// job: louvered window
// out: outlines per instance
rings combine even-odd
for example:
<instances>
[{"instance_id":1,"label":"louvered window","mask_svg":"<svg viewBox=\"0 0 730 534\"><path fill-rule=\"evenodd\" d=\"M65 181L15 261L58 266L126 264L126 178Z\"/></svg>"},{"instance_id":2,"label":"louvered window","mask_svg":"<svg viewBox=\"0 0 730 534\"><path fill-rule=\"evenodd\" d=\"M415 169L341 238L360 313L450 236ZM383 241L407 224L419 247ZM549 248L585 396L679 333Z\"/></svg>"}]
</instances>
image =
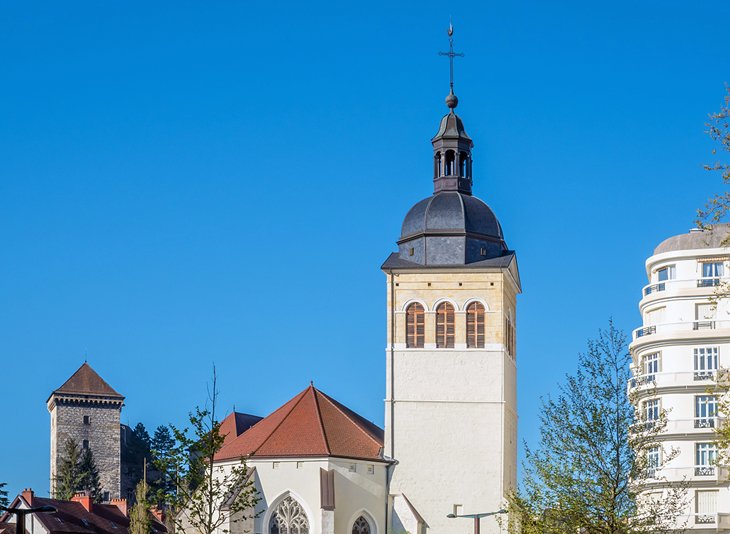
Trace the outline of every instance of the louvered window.
<instances>
[{"instance_id":1,"label":"louvered window","mask_svg":"<svg viewBox=\"0 0 730 534\"><path fill-rule=\"evenodd\" d=\"M473 302L467 306L467 348L483 348L485 345L485 308L481 303Z\"/></svg>"},{"instance_id":2,"label":"louvered window","mask_svg":"<svg viewBox=\"0 0 730 534\"><path fill-rule=\"evenodd\" d=\"M424 348L425 332L425 316L424 309L420 304L414 303L409 306L406 311L406 342L408 348Z\"/></svg>"},{"instance_id":3,"label":"louvered window","mask_svg":"<svg viewBox=\"0 0 730 534\"><path fill-rule=\"evenodd\" d=\"M454 307L449 303L442 303L437 307L436 343L438 348L454 348L455 328L455 324Z\"/></svg>"}]
</instances>

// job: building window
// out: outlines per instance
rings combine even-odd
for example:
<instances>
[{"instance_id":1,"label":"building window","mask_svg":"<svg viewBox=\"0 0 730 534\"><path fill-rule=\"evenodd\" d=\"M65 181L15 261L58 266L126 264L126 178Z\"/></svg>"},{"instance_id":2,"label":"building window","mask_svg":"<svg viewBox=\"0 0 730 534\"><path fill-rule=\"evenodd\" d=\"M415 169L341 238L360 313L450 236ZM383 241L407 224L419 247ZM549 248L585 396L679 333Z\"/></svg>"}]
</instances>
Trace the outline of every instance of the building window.
<instances>
[{"instance_id":1,"label":"building window","mask_svg":"<svg viewBox=\"0 0 730 534\"><path fill-rule=\"evenodd\" d=\"M701 395L695 397L695 419L694 428L715 428L715 419L717 412L717 400L715 396L711 395Z\"/></svg>"},{"instance_id":2,"label":"building window","mask_svg":"<svg viewBox=\"0 0 730 534\"><path fill-rule=\"evenodd\" d=\"M84 449L88 449L89 447L89 440L84 439L82 442L82 448Z\"/></svg>"},{"instance_id":3,"label":"building window","mask_svg":"<svg viewBox=\"0 0 730 534\"><path fill-rule=\"evenodd\" d=\"M424 348L425 328L425 315L423 306L417 303L414 303L407 307L406 316L406 343L408 348Z\"/></svg>"},{"instance_id":4,"label":"building window","mask_svg":"<svg viewBox=\"0 0 730 534\"><path fill-rule=\"evenodd\" d=\"M446 302L438 306L436 316L436 344L438 348L454 348L455 328L455 319L454 306Z\"/></svg>"},{"instance_id":5,"label":"building window","mask_svg":"<svg viewBox=\"0 0 730 534\"><path fill-rule=\"evenodd\" d=\"M712 379L715 373L718 369L718 347L699 347L694 349L694 380L703 380Z\"/></svg>"},{"instance_id":6,"label":"building window","mask_svg":"<svg viewBox=\"0 0 730 534\"><path fill-rule=\"evenodd\" d=\"M718 286L720 282L720 279L723 275L723 262L700 262L701 273L701 277L698 281L698 287L711 287Z\"/></svg>"},{"instance_id":7,"label":"building window","mask_svg":"<svg viewBox=\"0 0 730 534\"><path fill-rule=\"evenodd\" d=\"M507 313L509 314L505 317L505 339L506 349L509 355L513 358L515 357L516 347L516 342L514 325L511 318L511 313Z\"/></svg>"},{"instance_id":8,"label":"building window","mask_svg":"<svg viewBox=\"0 0 730 534\"><path fill-rule=\"evenodd\" d=\"M103 496L102 498L103 502L109 502L110 500L110 493L109 491L105 491L103 492Z\"/></svg>"},{"instance_id":9,"label":"building window","mask_svg":"<svg viewBox=\"0 0 730 534\"><path fill-rule=\"evenodd\" d=\"M655 478L656 474L656 470L660 467L661 463L661 448L658 446L651 446L647 451L647 476L650 478Z\"/></svg>"},{"instance_id":10,"label":"building window","mask_svg":"<svg viewBox=\"0 0 730 534\"><path fill-rule=\"evenodd\" d=\"M484 348L485 344L485 308L480 302L471 302L467 308L467 348Z\"/></svg>"},{"instance_id":11,"label":"building window","mask_svg":"<svg viewBox=\"0 0 730 534\"><path fill-rule=\"evenodd\" d=\"M695 305L695 317L694 330L714 329L715 325L714 322L716 307L713 303L700 303Z\"/></svg>"},{"instance_id":12,"label":"building window","mask_svg":"<svg viewBox=\"0 0 730 534\"><path fill-rule=\"evenodd\" d=\"M659 420L660 412L660 403L659 399L652 399L644 401L643 406L643 414L647 427L651 427Z\"/></svg>"},{"instance_id":13,"label":"building window","mask_svg":"<svg viewBox=\"0 0 730 534\"><path fill-rule=\"evenodd\" d=\"M84 416L83 417L83 424L85 425L89 425L91 424L91 420L90 416L86 415Z\"/></svg>"},{"instance_id":14,"label":"building window","mask_svg":"<svg viewBox=\"0 0 730 534\"><path fill-rule=\"evenodd\" d=\"M642 371L643 377L646 382L651 382L655 380L655 376L659 371L659 353L650 353L642 357Z\"/></svg>"},{"instance_id":15,"label":"building window","mask_svg":"<svg viewBox=\"0 0 730 534\"><path fill-rule=\"evenodd\" d=\"M271 518L269 525L269 534L309 534L309 523L305 513L299 502L294 499L290 496L288 496L278 504Z\"/></svg>"},{"instance_id":16,"label":"building window","mask_svg":"<svg viewBox=\"0 0 730 534\"><path fill-rule=\"evenodd\" d=\"M676 269L674 265L670 265L661 268L656 271L657 277L657 282L662 282L675 279L676 275Z\"/></svg>"},{"instance_id":17,"label":"building window","mask_svg":"<svg viewBox=\"0 0 730 534\"><path fill-rule=\"evenodd\" d=\"M374 466L373 464L369 464L367 467L367 472L369 475L373 475L375 472Z\"/></svg>"},{"instance_id":18,"label":"building window","mask_svg":"<svg viewBox=\"0 0 730 534\"><path fill-rule=\"evenodd\" d=\"M715 474L715 464L717 457L717 451L714 443L697 443L695 447L696 452L695 469L695 476L711 476Z\"/></svg>"},{"instance_id":19,"label":"building window","mask_svg":"<svg viewBox=\"0 0 730 534\"><path fill-rule=\"evenodd\" d=\"M352 534L371 534L371 530L369 522L362 516L361 516L354 522L352 530Z\"/></svg>"},{"instance_id":20,"label":"building window","mask_svg":"<svg viewBox=\"0 0 730 534\"><path fill-rule=\"evenodd\" d=\"M695 524L713 524L716 522L717 506L717 491L697 490L695 496L695 509L696 513L695 520Z\"/></svg>"}]
</instances>

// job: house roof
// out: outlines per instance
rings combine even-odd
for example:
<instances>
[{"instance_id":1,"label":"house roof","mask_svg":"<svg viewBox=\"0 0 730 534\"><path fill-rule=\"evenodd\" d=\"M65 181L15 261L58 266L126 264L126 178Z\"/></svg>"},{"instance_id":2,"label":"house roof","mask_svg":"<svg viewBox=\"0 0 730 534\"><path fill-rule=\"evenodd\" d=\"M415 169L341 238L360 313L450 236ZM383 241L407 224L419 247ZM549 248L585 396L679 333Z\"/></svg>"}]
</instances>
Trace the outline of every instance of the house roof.
<instances>
[{"instance_id":1,"label":"house roof","mask_svg":"<svg viewBox=\"0 0 730 534\"><path fill-rule=\"evenodd\" d=\"M49 534L127 534L130 520L115 504L93 504L89 512L80 502L52 499L33 496L31 504L17 496L11 507L16 507L21 502L27 507L53 506L57 511L50 513L39 513L33 514ZM160 534L166 532L166 527L150 514L150 522L153 534ZM5 523L9 518L9 514L5 514L0 520Z\"/></svg>"},{"instance_id":2,"label":"house roof","mask_svg":"<svg viewBox=\"0 0 730 534\"><path fill-rule=\"evenodd\" d=\"M259 421L262 420L262 417L243 413L235 412L235 411L230 414L221 422L220 429L220 433L224 438L224 444L227 444L233 440Z\"/></svg>"},{"instance_id":3,"label":"house roof","mask_svg":"<svg viewBox=\"0 0 730 534\"><path fill-rule=\"evenodd\" d=\"M59 394L96 395L124 399L124 397L116 391L86 362L61 386L52 393Z\"/></svg>"},{"instance_id":4,"label":"house roof","mask_svg":"<svg viewBox=\"0 0 730 534\"><path fill-rule=\"evenodd\" d=\"M340 457L358 459L382 460L383 430L317 389L311 385L271 414L254 425L235 439L224 445L216 456L218 461L245 457Z\"/></svg>"}]
</instances>

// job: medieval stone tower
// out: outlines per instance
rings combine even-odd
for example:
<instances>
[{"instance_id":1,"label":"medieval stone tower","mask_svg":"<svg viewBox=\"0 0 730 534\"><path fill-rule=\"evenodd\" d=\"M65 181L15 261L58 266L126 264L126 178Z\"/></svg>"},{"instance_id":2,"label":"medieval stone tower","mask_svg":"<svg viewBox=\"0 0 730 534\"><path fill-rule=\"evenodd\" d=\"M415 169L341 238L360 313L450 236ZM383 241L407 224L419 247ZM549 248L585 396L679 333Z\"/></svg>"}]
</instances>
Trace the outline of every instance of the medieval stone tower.
<instances>
[{"instance_id":1,"label":"medieval stone tower","mask_svg":"<svg viewBox=\"0 0 730 534\"><path fill-rule=\"evenodd\" d=\"M505 496L516 483L517 449L516 362L516 295L522 292L515 253L507 248L499 221L489 207L472 194L472 142L455 110L458 101L452 90L445 102L451 110L441 121L433 141L433 195L415 204L404 218L397 251L383 263L387 286L387 375L385 409L385 455L396 460L390 479L389 521L393 532L454 534L471 531L472 525L464 519L446 517L450 514L458 515L496 512L503 506ZM500 532L494 517L482 519L482 532Z\"/></svg>"},{"instance_id":2,"label":"medieval stone tower","mask_svg":"<svg viewBox=\"0 0 730 534\"><path fill-rule=\"evenodd\" d=\"M81 448L91 448L99 473L104 500L120 497L120 416L124 398L103 380L88 364L84 363L65 383L50 395L47 404L51 419L51 461L50 465L51 485L51 494L55 495L55 478L64 453L64 446L69 439L75 440Z\"/></svg>"}]
</instances>

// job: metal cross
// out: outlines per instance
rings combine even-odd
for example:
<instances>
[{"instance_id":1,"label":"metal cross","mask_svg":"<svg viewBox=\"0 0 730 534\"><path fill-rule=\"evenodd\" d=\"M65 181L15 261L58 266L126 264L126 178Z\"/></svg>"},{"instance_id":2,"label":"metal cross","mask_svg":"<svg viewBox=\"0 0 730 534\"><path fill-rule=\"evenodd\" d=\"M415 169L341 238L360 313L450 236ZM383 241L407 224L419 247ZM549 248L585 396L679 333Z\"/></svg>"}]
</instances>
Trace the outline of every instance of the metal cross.
<instances>
[{"instance_id":1,"label":"metal cross","mask_svg":"<svg viewBox=\"0 0 730 534\"><path fill-rule=\"evenodd\" d=\"M453 45L453 26L451 22L450 23L448 31L449 41L450 48L448 52L439 52L439 55L444 56L448 56L450 63L450 90L453 95L453 89L454 81L453 83L454 61L454 57L464 57L464 53L454 52Z\"/></svg>"}]
</instances>

